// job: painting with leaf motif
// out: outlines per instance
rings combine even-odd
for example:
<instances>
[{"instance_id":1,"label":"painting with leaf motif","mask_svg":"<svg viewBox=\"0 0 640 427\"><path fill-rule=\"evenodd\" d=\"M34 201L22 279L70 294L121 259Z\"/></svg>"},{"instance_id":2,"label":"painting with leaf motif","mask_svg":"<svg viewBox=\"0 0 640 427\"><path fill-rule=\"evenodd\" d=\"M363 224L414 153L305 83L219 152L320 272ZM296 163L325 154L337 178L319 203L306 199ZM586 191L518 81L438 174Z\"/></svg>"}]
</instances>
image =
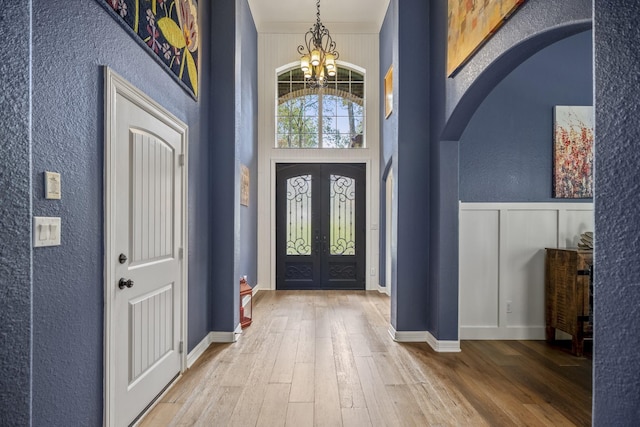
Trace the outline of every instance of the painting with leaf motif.
<instances>
[{"instance_id":1,"label":"painting with leaf motif","mask_svg":"<svg viewBox=\"0 0 640 427\"><path fill-rule=\"evenodd\" d=\"M198 94L198 51L199 43L198 10L196 0L98 0L149 53L177 80L180 85L196 99Z\"/></svg>"},{"instance_id":2,"label":"painting with leaf motif","mask_svg":"<svg viewBox=\"0 0 640 427\"><path fill-rule=\"evenodd\" d=\"M447 75L452 77L470 58L498 29L504 22L526 0L448 0L448 36L447 59Z\"/></svg>"}]
</instances>

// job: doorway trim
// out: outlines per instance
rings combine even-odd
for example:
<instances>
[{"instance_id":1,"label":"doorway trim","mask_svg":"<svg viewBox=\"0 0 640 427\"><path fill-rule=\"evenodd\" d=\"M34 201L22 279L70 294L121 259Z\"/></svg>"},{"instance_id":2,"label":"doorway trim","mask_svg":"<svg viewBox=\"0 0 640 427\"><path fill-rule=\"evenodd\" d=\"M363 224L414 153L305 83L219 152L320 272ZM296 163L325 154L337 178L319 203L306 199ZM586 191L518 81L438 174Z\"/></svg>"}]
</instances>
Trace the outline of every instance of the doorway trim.
<instances>
[{"instance_id":1,"label":"doorway trim","mask_svg":"<svg viewBox=\"0 0 640 427\"><path fill-rule=\"evenodd\" d=\"M184 166L180 168L182 172L182 242L180 246L183 250L182 270L181 317L180 321L181 341L187 343L187 332L188 258L188 237L187 230L188 214L188 126L163 107L105 65L103 69L105 82L104 93L105 120L104 125L105 139L104 150L104 238L104 330L103 334L104 352L103 373L104 395L104 426L114 426L114 417L116 409L113 404L115 389L115 370L112 365L115 358L115 332L112 327L114 312L112 301L116 287L116 278L113 274L111 266L115 265L116 259L112 249L115 245L115 234L113 230L117 213L115 212L116 186L115 165L116 143L116 96L121 95L142 109L152 114L167 125L183 135ZM187 352L185 348L181 356L181 374L187 369Z\"/></svg>"},{"instance_id":2,"label":"doorway trim","mask_svg":"<svg viewBox=\"0 0 640 427\"><path fill-rule=\"evenodd\" d=\"M366 219L367 163L363 162L346 163L342 162L319 163L311 162L276 163L276 210L275 221L276 239L275 243L276 251L276 275L275 290L366 290L367 277L366 264L368 251L366 240ZM305 175L309 175L310 205L311 209L310 222L310 231L316 238L310 236L310 252L305 254L295 254L292 258L288 252L287 238L285 232L290 220L290 212L287 212L288 182L290 178L299 178ZM355 219L353 240L355 252L351 254L332 253L333 242L330 237L334 229L330 220L334 198L331 195L333 189L330 179L334 176L342 176L353 181ZM287 277L288 267L304 266L313 265L310 281L308 277ZM346 276L331 275L334 266L355 265L355 278ZM318 250L321 234L329 249ZM278 271L281 275L278 281Z\"/></svg>"},{"instance_id":3,"label":"doorway trim","mask_svg":"<svg viewBox=\"0 0 640 427\"><path fill-rule=\"evenodd\" d=\"M370 274L373 267L373 253L374 244L378 246L378 238L377 234L378 228L377 224L372 225L371 201L372 193L372 163L370 159L356 158L340 158L329 156L323 156L319 155L315 158L298 158L283 156L273 156L270 160L270 204L269 208L270 216L269 224L270 228L269 241L270 247L275 247L277 238L276 229L276 165L280 163L359 163L365 165L365 178L366 182L365 197L366 197L365 220L366 227L365 232L366 249L365 262L365 290L379 290L379 286L376 282L375 286L372 279L377 280L377 274ZM270 287L265 289L276 290L276 251L270 251L269 267L270 271ZM374 237L374 230L376 233Z\"/></svg>"}]
</instances>

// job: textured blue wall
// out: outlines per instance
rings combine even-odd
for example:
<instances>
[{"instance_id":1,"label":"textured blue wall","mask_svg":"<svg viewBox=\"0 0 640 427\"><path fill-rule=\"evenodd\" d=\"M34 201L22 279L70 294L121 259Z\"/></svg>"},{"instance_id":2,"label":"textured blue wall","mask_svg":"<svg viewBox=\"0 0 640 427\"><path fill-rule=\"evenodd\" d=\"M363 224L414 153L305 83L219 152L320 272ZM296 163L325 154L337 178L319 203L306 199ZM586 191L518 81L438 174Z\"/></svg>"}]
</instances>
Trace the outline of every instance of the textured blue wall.
<instances>
[{"instance_id":1,"label":"textured blue wall","mask_svg":"<svg viewBox=\"0 0 640 427\"><path fill-rule=\"evenodd\" d=\"M250 198L248 207L240 206L240 260L239 275L246 275L250 286L256 285L257 273L257 157L258 150L257 141L258 101L257 82L257 31L247 1L241 0L239 7L240 30L239 45L241 57L240 70L241 74L240 83L240 114L237 118L237 132L238 156L240 163L247 166L250 172Z\"/></svg>"},{"instance_id":2,"label":"textured blue wall","mask_svg":"<svg viewBox=\"0 0 640 427\"><path fill-rule=\"evenodd\" d=\"M189 125L189 139L190 181L195 184L203 173L202 168L212 166L200 160L207 157L207 145L200 132L199 106L122 28L96 1L69 0L62 9L57 2L36 0L33 12L33 211L35 215L62 217L62 246L35 249L33 255L34 351L33 372L33 425L99 425L103 415L103 152L103 65L108 65ZM208 263L203 262L200 252L208 250L208 219L191 215L189 219L190 287L197 293L206 284ZM62 173L62 201L43 200L43 174L46 169ZM203 206L190 187L191 206ZM202 307L189 308L190 319L197 318ZM204 332L190 333L192 338Z\"/></svg>"},{"instance_id":3,"label":"textured blue wall","mask_svg":"<svg viewBox=\"0 0 640 427\"><path fill-rule=\"evenodd\" d=\"M587 31L557 42L537 53L524 62L495 87L482 103L472 118L460 139L460 200L467 202L535 202L560 201L552 198L553 150L553 105L592 105L593 96L592 49L592 31Z\"/></svg>"},{"instance_id":4,"label":"textured blue wall","mask_svg":"<svg viewBox=\"0 0 640 427\"><path fill-rule=\"evenodd\" d=\"M209 123L207 119L212 104L210 94L212 82L207 76L210 69L212 52L210 48L211 32L211 1L199 1L199 24L201 39L199 52L200 66L199 93L199 112L195 122L190 124L189 135L190 152L189 158L189 269L188 308L188 337L187 348L190 352L210 331L209 326L210 308L209 303L211 292L210 282L211 246L208 238L211 227L212 202L210 196L211 187L210 172L212 165L208 158L212 142L208 136Z\"/></svg>"},{"instance_id":5,"label":"textured blue wall","mask_svg":"<svg viewBox=\"0 0 640 427\"><path fill-rule=\"evenodd\" d=\"M397 143L394 147L393 157L394 173L394 191L398 200L396 220L397 224L396 286L392 286L392 298L398 306L394 318L392 309L391 323L397 331L425 331L428 325L429 263L429 246L424 244L430 240L429 184L428 171L425 167L430 161L429 133L430 99L430 41L424 34L429 32L429 3L419 0L403 0L397 2L397 45L394 44L394 91L394 114L397 114Z\"/></svg>"},{"instance_id":6,"label":"textured blue wall","mask_svg":"<svg viewBox=\"0 0 640 427\"><path fill-rule=\"evenodd\" d=\"M31 17L31 1L5 3L0 11L0 40L11 41L10 53L2 61L2 88L0 95L0 184L0 426L29 425L31 420L31 367L32 355L31 346L32 324L31 306L32 302L31 247L31 186L30 81L29 66L31 55L30 41Z\"/></svg>"},{"instance_id":7,"label":"textured blue wall","mask_svg":"<svg viewBox=\"0 0 640 427\"><path fill-rule=\"evenodd\" d=\"M458 172L456 167L458 156L458 143L440 140L446 117L444 106L446 99L445 71L446 43L441 42L447 38L447 2L437 1L430 3L430 29L429 36L431 43L429 64L431 68L430 91L429 95L430 105L430 133L429 137L430 155L429 171L430 189L429 203L430 215L429 266L429 304L426 309L428 316L428 331L439 340L458 340L458 241L457 237L458 216L450 214L458 208Z\"/></svg>"},{"instance_id":8,"label":"textured blue wall","mask_svg":"<svg viewBox=\"0 0 640 427\"><path fill-rule=\"evenodd\" d=\"M381 175L379 220L380 226L379 239L379 284L386 287L386 230L387 226L386 211L387 196L386 195L386 181L392 161L391 162L394 146L397 141L397 114L393 114L385 119L385 103L381 102L379 107L380 123L380 166ZM393 62L393 44L397 37L395 37L396 31L394 16L394 2L390 1L379 35L379 53L380 75L385 76ZM380 78L380 89L381 99L384 95L384 79Z\"/></svg>"},{"instance_id":9,"label":"textured blue wall","mask_svg":"<svg viewBox=\"0 0 640 427\"><path fill-rule=\"evenodd\" d=\"M237 48L235 42L239 24L236 20L236 6L240 0L214 0L212 7L212 38L216 44L216 59L212 60L210 78L213 83L211 91L212 105L209 119L211 140L211 165L216 165L210 169L209 178L213 184L210 195L213 205L210 219L211 223L211 233L210 238L212 247L211 268L210 322L209 331L230 332L234 330L239 321L239 294L238 290L240 250L239 172L236 149L240 147L236 144L237 114L241 111L240 88L235 84L240 78L237 67Z\"/></svg>"},{"instance_id":10,"label":"textured blue wall","mask_svg":"<svg viewBox=\"0 0 640 427\"><path fill-rule=\"evenodd\" d=\"M595 0L594 17L596 140L595 245L595 264L594 409L594 426L636 426L640 417L640 335L637 330L640 319L640 246L638 240L640 229L640 151L637 146L640 139L640 109L637 102L640 97L640 53L637 42L640 38L640 29L637 24L640 6L635 0Z\"/></svg>"},{"instance_id":11,"label":"textured blue wall","mask_svg":"<svg viewBox=\"0 0 640 427\"><path fill-rule=\"evenodd\" d=\"M529 57L534 52L558 40L591 27L591 0L528 0L512 16L486 43L453 78L447 79L446 83L447 91L445 108L447 120L447 125L444 132L444 139L458 140L461 133L478 106L495 86L520 63ZM537 37L543 32L547 32L545 36Z\"/></svg>"}]
</instances>

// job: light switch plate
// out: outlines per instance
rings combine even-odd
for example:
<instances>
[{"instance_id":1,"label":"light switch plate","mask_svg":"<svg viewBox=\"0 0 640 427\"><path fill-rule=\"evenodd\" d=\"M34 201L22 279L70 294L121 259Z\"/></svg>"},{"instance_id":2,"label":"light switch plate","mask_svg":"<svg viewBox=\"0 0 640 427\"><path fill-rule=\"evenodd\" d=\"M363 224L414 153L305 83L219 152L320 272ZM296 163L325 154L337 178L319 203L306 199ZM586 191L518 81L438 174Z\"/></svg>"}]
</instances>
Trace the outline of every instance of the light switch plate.
<instances>
[{"instance_id":1,"label":"light switch plate","mask_svg":"<svg viewBox=\"0 0 640 427\"><path fill-rule=\"evenodd\" d=\"M45 199L61 199L61 177L60 173L44 171L45 187Z\"/></svg>"},{"instance_id":2,"label":"light switch plate","mask_svg":"<svg viewBox=\"0 0 640 427\"><path fill-rule=\"evenodd\" d=\"M34 247L57 246L61 244L61 217L34 217L33 228Z\"/></svg>"}]
</instances>

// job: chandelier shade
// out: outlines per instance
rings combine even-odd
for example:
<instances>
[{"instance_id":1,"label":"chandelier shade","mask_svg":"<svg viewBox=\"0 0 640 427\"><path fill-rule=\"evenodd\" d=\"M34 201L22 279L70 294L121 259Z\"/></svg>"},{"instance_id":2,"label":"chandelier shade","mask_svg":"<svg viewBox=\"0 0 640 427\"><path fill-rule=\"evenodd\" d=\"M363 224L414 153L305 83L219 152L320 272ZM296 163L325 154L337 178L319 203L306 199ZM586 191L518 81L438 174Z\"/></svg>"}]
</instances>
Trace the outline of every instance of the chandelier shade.
<instances>
[{"instance_id":1,"label":"chandelier shade","mask_svg":"<svg viewBox=\"0 0 640 427\"><path fill-rule=\"evenodd\" d=\"M317 0L317 19L315 24L305 34L305 43L298 46L298 52L301 56L300 63L300 67L310 87L324 87L327 83L327 77L332 77L336 75L336 61L340 55L336 49L336 44L333 40L328 30L321 21L320 16L320 0Z\"/></svg>"}]
</instances>

